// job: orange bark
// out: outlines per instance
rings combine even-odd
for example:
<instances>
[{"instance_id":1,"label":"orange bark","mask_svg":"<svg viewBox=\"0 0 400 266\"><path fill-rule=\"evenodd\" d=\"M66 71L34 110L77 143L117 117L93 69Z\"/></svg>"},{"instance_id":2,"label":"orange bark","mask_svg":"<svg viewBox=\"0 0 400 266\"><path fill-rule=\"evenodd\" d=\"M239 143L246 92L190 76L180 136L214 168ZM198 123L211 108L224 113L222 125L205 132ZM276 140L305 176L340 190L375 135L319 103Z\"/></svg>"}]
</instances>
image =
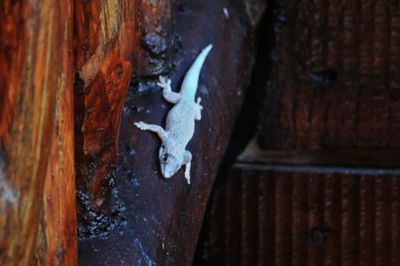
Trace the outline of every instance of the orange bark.
<instances>
[{"instance_id":1,"label":"orange bark","mask_svg":"<svg viewBox=\"0 0 400 266\"><path fill-rule=\"evenodd\" d=\"M107 178L110 173L117 154L119 127L122 109L131 76L133 61L135 33L135 20L136 14L135 1L125 0L106 1L97 0L93 1L74 1L74 22L76 26L74 32L74 49L76 69L74 88L75 92L75 124L76 130L75 153L77 157L77 179L79 195L86 195L89 203L82 208L82 212L91 211L100 212L107 208L110 189Z\"/></svg>"},{"instance_id":2,"label":"orange bark","mask_svg":"<svg viewBox=\"0 0 400 266\"><path fill-rule=\"evenodd\" d=\"M5 0L0 3L0 37L1 41L0 50L0 144L1 155L0 162L0 265L27 265L40 263L51 265L57 255L63 262L70 261L69 265L73 265L76 260L76 249L74 189L74 180L72 144L72 103L71 99L72 67L69 53L71 38L71 6L68 0L18 1ZM56 251L70 249L65 255ZM70 224L67 228L59 228L64 224ZM57 237L57 248L53 244ZM39 223L41 229L38 235Z\"/></svg>"}]
</instances>

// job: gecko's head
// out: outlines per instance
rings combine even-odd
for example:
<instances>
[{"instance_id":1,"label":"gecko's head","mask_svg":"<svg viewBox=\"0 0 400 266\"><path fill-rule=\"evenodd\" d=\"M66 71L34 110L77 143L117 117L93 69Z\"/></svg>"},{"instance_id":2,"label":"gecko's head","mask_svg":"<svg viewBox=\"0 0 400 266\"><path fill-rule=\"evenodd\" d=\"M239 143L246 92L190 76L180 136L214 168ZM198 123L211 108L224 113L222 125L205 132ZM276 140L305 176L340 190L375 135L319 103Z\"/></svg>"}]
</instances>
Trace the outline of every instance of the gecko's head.
<instances>
[{"instance_id":1,"label":"gecko's head","mask_svg":"<svg viewBox=\"0 0 400 266\"><path fill-rule=\"evenodd\" d=\"M168 179L172 177L179 169L181 166L181 160L172 155L168 151L164 146L161 146L159 152L159 157L161 172L163 176L163 177Z\"/></svg>"}]
</instances>

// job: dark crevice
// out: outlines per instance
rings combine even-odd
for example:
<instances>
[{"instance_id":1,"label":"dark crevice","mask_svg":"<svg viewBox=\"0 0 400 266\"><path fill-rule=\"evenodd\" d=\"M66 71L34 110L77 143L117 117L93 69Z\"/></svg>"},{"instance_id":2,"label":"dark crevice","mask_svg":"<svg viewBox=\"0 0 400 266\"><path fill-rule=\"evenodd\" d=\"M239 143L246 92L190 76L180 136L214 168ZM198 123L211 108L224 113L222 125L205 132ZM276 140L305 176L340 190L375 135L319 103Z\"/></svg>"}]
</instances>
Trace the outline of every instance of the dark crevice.
<instances>
[{"instance_id":1,"label":"dark crevice","mask_svg":"<svg viewBox=\"0 0 400 266\"><path fill-rule=\"evenodd\" d=\"M255 45L256 53L256 58L252 77L243 102L225 155L219 173L215 182L222 180L218 176L223 175L225 169L231 165L253 137L256 131L260 116L260 112L267 96L266 86L273 70L274 65L273 50L275 46L276 34L277 27L275 25L281 21L278 14L279 6L271 1L258 26Z\"/></svg>"},{"instance_id":2,"label":"dark crevice","mask_svg":"<svg viewBox=\"0 0 400 266\"><path fill-rule=\"evenodd\" d=\"M275 1L268 1L268 7L259 24L256 33L256 42L255 46L256 52L256 58L250 85L247 91L239 114L226 152L217 175L213 190L223 188L226 184L226 174L239 155L254 136L257 129L260 114L264 101L267 96L266 85L273 71L274 63L273 51L276 41L276 31L282 28L275 26L284 23L279 15L279 4ZM216 232L214 228L208 228L210 218L212 220L213 198L213 191L208 203L203 225L200 235L197 247L194 261L194 265L220 265L217 260L221 260L221 256L213 257L213 251L207 249L210 243L213 234L221 233L221 231Z\"/></svg>"}]
</instances>

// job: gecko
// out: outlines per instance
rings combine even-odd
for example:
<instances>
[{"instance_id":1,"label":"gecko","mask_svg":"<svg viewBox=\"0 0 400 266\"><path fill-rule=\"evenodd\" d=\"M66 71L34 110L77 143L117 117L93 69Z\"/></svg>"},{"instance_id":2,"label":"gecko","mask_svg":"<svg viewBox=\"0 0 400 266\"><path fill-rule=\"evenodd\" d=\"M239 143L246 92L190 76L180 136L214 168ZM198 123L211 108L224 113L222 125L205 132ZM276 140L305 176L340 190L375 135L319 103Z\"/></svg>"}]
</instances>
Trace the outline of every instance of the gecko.
<instances>
[{"instance_id":1,"label":"gecko","mask_svg":"<svg viewBox=\"0 0 400 266\"><path fill-rule=\"evenodd\" d=\"M142 121L136 122L135 125L141 130L145 130L153 132L157 134L161 140L161 145L159 151L159 158L161 173L164 178L169 179L183 166L185 166L184 177L190 185L190 173L192 157L192 153L185 148L193 136L195 128L195 120L201 120L201 112L203 108L201 104L201 96L195 102L195 95L197 90L200 73L205 60L213 45L210 44L202 50L186 73L181 86L180 92L174 92L171 88L171 80L167 78L160 76L157 85L163 89L163 98L174 105L167 115L165 129L158 125L152 124L148 124Z\"/></svg>"}]
</instances>

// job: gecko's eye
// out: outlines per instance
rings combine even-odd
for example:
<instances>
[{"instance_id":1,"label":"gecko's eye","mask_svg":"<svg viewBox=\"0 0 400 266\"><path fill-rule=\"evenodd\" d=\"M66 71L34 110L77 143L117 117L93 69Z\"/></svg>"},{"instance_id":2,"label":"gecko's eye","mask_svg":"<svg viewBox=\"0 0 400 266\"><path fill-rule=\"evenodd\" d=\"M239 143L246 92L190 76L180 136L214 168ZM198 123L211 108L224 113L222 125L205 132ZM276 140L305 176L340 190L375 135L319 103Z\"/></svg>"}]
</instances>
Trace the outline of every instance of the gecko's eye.
<instances>
[{"instance_id":1,"label":"gecko's eye","mask_svg":"<svg viewBox=\"0 0 400 266\"><path fill-rule=\"evenodd\" d=\"M168 158L168 154L164 154L162 160L164 161L162 162L167 162Z\"/></svg>"}]
</instances>

